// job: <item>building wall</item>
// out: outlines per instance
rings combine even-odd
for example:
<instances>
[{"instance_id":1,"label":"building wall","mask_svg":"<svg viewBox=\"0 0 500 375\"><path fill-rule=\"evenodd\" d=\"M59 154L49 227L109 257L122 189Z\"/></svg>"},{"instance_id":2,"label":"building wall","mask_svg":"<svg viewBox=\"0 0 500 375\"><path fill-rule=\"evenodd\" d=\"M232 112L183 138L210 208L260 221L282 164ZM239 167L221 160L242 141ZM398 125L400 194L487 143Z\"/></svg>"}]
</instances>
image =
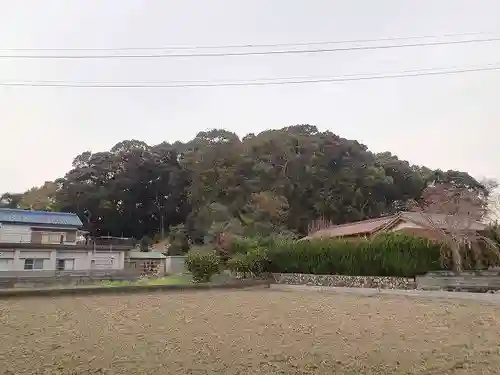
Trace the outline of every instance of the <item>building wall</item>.
<instances>
[{"instance_id":1,"label":"building wall","mask_svg":"<svg viewBox=\"0 0 500 375\"><path fill-rule=\"evenodd\" d=\"M42 269L55 270L56 250L49 251L45 250L16 250L15 253L14 264L15 270L24 270L25 260L28 259L40 259L43 261L43 265Z\"/></svg>"},{"instance_id":2,"label":"building wall","mask_svg":"<svg viewBox=\"0 0 500 375\"><path fill-rule=\"evenodd\" d=\"M185 267L185 256L167 256L166 261L166 265L165 270L167 274L173 274L184 273L188 271Z\"/></svg>"},{"instance_id":3,"label":"building wall","mask_svg":"<svg viewBox=\"0 0 500 375\"><path fill-rule=\"evenodd\" d=\"M440 240L439 235L433 230L420 226L417 224L409 222L401 222L390 231L394 232L398 232L406 234L411 236L420 237L432 240Z\"/></svg>"},{"instance_id":4,"label":"building wall","mask_svg":"<svg viewBox=\"0 0 500 375\"><path fill-rule=\"evenodd\" d=\"M124 251L115 251L113 252L106 252L96 253L92 254L91 259L91 269L124 269Z\"/></svg>"},{"instance_id":5,"label":"building wall","mask_svg":"<svg viewBox=\"0 0 500 375\"><path fill-rule=\"evenodd\" d=\"M166 259L129 259L125 264L125 268L135 271L139 273L146 271L147 273L150 268L152 264L154 264L159 275L164 275L166 267L165 268L166 263Z\"/></svg>"},{"instance_id":6,"label":"building wall","mask_svg":"<svg viewBox=\"0 0 500 375\"><path fill-rule=\"evenodd\" d=\"M399 230L408 229L422 229L422 227L417 224L410 222L403 222L405 221L401 222L391 229L392 232L401 231Z\"/></svg>"},{"instance_id":7,"label":"building wall","mask_svg":"<svg viewBox=\"0 0 500 375\"><path fill-rule=\"evenodd\" d=\"M22 271L26 272L41 271L57 271L58 259L64 260L65 270L88 270L92 269L103 270L124 270L124 265L125 251L101 252L65 250L28 249L0 249L0 271ZM42 260L42 269L30 270L24 270L26 259Z\"/></svg>"},{"instance_id":8,"label":"building wall","mask_svg":"<svg viewBox=\"0 0 500 375\"><path fill-rule=\"evenodd\" d=\"M64 228L49 228L51 229L36 228L32 229L33 226L28 224L8 224L0 223L0 242L5 243L29 243L33 242L38 243L48 243L57 244L61 243L61 236L62 236L64 244L76 244L76 229Z\"/></svg>"},{"instance_id":9,"label":"building wall","mask_svg":"<svg viewBox=\"0 0 500 375\"><path fill-rule=\"evenodd\" d=\"M81 251L61 250L57 252L57 259L65 259L67 267L72 265L74 270L87 270L91 269L91 265L92 251L86 251L88 252Z\"/></svg>"},{"instance_id":10,"label":"building wall","mask_svg":"<svg viewBox=\"0 0 500 375\"><path fill-rule=\"evenodd\" d=\"M3 224L0 223L0 242L7 243L16 243L31 242L31 227L27 225L23 225Z\"/></svg>"},{"instance_id":11,"label":"building wall","mask_svg":"<svg viewBox=\"0 0 500 375\"><path fill-rule=\"evenodd\" d=\"M0 271L8 270L14 268L14 262L15 254L14 250L4 250L0 251Z\"/></svg>"}]
</instances>

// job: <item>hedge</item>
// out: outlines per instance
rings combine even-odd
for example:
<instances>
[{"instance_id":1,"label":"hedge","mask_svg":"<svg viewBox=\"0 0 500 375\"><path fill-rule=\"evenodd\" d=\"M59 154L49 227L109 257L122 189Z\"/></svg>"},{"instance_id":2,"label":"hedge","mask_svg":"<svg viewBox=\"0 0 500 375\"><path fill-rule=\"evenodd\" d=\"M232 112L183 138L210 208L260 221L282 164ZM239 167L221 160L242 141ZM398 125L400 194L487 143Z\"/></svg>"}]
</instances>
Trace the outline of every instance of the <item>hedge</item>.
<instances>
[{"instance_id":1,"label":"hedge","mask_svg":"<svg viewBox=\"0 0 500 375\"><path fill-rule=\"evenodd\" d=\"M233 270L245 272L256 270L264 272L283 273L326 274L333 274L359 276L392 276L411 277L431 271L443 269L441 258L440 245L424 239L398 234L384 234L376 237L372 240L350 240L332 239L304 241L279 241L275 242L267 240L265 248L261 243L254 249L250 249L246 255L240 253L234 260L229 263ZM241 247L248 247L250 242Z\"/></svg>"}]
</instances>

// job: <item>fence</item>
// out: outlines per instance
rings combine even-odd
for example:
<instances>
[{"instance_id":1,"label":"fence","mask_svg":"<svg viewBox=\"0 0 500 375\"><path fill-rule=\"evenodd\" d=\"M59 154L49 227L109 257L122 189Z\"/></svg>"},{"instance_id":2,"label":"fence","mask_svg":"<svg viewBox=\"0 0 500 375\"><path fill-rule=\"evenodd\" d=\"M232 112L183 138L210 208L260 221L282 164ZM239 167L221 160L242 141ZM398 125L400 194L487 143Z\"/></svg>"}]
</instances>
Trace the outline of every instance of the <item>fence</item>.
<instances>
[{"instance_id":1,"label":"fence","mask_svg":"<svg viewBox=\"0 0 500 375\"><path fill-rule=\"evenodd\" d=\"M106 250L121 249L131 249L137 245L137 241L133 238L115 237L106 236L82 238L81 236L70 236L64 231L42 233L46 236L41 236L42 232L27 230L23 231L5 230L2 231L0 225L0 247L7 248L15 245L20 248L45 247L73 247L78 248ZM40 234L38 236L34 234Z\"/></svg>"}]
</instances>

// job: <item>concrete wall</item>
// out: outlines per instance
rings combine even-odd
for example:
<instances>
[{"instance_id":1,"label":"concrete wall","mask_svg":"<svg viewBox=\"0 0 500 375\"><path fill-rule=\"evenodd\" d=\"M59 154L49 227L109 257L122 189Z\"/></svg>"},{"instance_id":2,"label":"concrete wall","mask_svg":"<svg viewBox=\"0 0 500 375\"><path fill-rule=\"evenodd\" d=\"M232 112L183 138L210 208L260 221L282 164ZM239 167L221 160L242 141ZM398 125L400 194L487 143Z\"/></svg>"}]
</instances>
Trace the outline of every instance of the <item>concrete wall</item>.
<instances>
[{"instance_id":1,"label":"concrete wall","mask_svg":"<svg viewBox=\"0 0 500 375\"><path fill-rule=\"evenodd\" d=\"M91 269L100 270L124 270L125 251L119 251L101 252L68 250L42 249L20 249L14 248L12 249L0 249L0 272L13 271L33 272L38 271L55 271L57 268L57 260L62 259L67 260L65 270L87 270ZM43 259L43 266L42 270L25 270L24 268L26 259Z\"/></svg>"},{"instance_id":2,"label":"concrete wall","mask_svg":"<svg viewBox=\"0 0 500 375\"><path fill-rule=\"evenodd\" d=\"M186 269L184 264L186 256L168 256L166 259L166 265L165 270L167 274L176 274L183 273L187 272L187 269Z\"/></svg>"},{"instance_id":3,"label":"concrete wall","mask_svg":"<svg viewBox=\"0 0 500 375\"><path fill-rule=\"evenodd\" d=\"M91 259L91 268L96 269L113 269L115 270L124 269L124 251L109 251L111 252L93 253Z\"/></svg>"}]
</instances>

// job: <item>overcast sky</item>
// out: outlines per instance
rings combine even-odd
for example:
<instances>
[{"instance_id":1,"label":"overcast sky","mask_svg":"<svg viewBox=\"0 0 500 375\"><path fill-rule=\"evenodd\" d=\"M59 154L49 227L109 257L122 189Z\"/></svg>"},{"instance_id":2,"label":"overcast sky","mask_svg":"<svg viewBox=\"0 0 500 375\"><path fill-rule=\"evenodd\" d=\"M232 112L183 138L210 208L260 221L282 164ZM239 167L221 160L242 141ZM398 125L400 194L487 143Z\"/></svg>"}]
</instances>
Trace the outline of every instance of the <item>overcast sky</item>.
<instances>
[{"instance_id":1,"label":"overcast sky","mask_svg":"<svg viewBox=\"0 0 500 375\"><path fill-rule=\"evenodd\" d=\"M170 89L162 88L127 89L0 87L0 192L20 191L64 175L69 170L73 157L86 150L104 151L123 139L140 139L154 145L163 141L188 140L201 130L222 127L242 135L267 129L307 123L362 142L375 152L388 150L413 163L436 168L465 170L478 177L486 176L500 178L500 105L500 70L456 75L288 86L193 88ZM299 1L295 0L210 1L124 0L117 1L79 0L0 0L0 49L23 48L104 48L285 43L415 36L490 31L500 34L500 0L378 0ZM181 80L241 80L265 77L330 76L364 73L388 73L417 69L442 68L500 63L500 41L491 43L294 55L165 59L35 60L0 59L0 82L53 80L95 82L145 82Z\"/></svg>"}]
</instances>

